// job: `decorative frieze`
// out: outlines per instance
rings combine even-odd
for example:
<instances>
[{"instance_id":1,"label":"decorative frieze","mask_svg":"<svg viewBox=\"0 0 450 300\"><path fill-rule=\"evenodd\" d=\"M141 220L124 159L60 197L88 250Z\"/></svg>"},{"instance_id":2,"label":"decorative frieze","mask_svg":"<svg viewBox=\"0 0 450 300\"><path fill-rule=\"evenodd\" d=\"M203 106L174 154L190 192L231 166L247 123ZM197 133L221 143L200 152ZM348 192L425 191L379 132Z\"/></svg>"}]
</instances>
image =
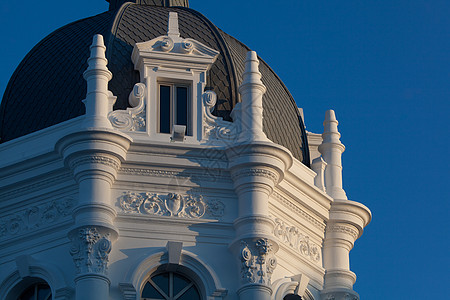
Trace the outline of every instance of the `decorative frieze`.
<instances>
[{"instance_id":1,"label":"decorative frieze","mask_svg":"<svg viewBox=\"0 0 450 300\"><path fill-rule=\"evenodd\" d=\"M0 218L0 239L4 239L13 236L23 234L45 228L61 220L66 216L70 215L75 202L72 198L64 198L66 199L52 201L40 205L36 205L13 213L4 217Z\"/></svg>"},{"instance_id":2,"label":"decorative frieze","mask_svg":"<svg viewBox=\"0 0 450 300\"><path fill-rule=\"evenodd\" d=\"M357 231L347 226L338 225L332 224L334 225L328 225L326 231L329 232L338 232L348 234L352 236L355 240L357 239L359 235Z\"/></svg>"},{"instance_id":3,"label":"decorative frieze","mask_svg":"<svg viewBox=\"0 0 450 300\"><path fill-rule=\"evenodd\" d=\"M81 156L70 161L70 168L73 169L81 165L86 164L92 163L101 164L111 167L117 170L118 169L120 165L120 161L107 156L91 155L93 156Z\"/></svg>"},{"instance_id":4,"label":"decorative frieze","mask_svg":"<svg viewBox=\"0 0 450 300\"><path fill-rule=\"evenodd\" d=\"M77 230L70 237L72 242L70 250L70 254L72 255L78 274L93 273L106 274L109 254L111 250L112 245L109 234L101 234L98 228L94 227L85 227Z\"/></svg>"},{"instance_id":5,"label":"decorative frieze","mask_svg":"<svg viewBox=\"0 0 450 300\"><path fill-rule=\"evenodd\" d=\"M283 242L288 245L302 255L306 257L315 263L320 263L321 259L321 247L311 241L309 237L303 233L296 227L287 225L280 219L276 218L275 220L274 235L280 239Z\"/></svg>"},{"instance_id":6,"label":"decorative frieze","mask_svg":"<svg viewBox=\"0 0 450 300\"><path fill-rule=\"evenodd\" d=\"M272 242L264 237L255 241L241 241L240 259L241 265L240 269L241 275L241 280L242 284L257 283L267 285L271 285L271 277L274 270L277 265L277 261L274 255Z\"/></svg>"},{"instance_id":7,"label":"decorative frieze","mask_svg":"<svg viewBox=\"0 0 450 300\"><path fill-rule=\"evenodd\" d=\"M125 192L119 199L119 205L123 212L133 214L168 216L184 218L188 218L199 219L206 215L216 218L221 218L224 214L225 206L220 200L206 200L200 195L183 195L175 193L164 194L150 193L145 193Z\"/></svg>"},{"instance_id":8,"label":"decorative frieze","mask_svg":"<svg viewBox=\"0 0 450 300\"><path fill-rule=\"evenodd\" d=\"M308 213L296 205L279 193L275 191L274 191L271 196L275 199L281 203L291 211L292 211L298 214L310 223L321 230L324 231L326 225L322 222L319 221Z\"/></svg>"},{"instance_id":9,"label":"decorative frieze","mask_svg":"<svg viewBox=\"0 0 450 300\"><path fill-rule=\"evenodd\" d=\"M260 176L268 178L275 182L278 182L279 177L278 173L267 169L257 168L246 168L238 171L233 174L233 178L236 180L243 177L258 176Z\"/></svg>"}]
</instances>

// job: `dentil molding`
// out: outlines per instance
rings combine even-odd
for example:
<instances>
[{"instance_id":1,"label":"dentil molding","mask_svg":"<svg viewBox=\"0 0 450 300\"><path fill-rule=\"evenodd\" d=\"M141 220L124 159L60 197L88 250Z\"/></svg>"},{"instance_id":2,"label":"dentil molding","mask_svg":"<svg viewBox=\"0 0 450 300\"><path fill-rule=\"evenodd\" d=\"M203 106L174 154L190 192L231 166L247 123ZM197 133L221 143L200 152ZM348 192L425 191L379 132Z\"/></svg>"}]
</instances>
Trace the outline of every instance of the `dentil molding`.
<instances>
[{"instance_id":1,"label":"dentil molding","mask_svg":"<svg viewBox=\"0 0 450 300\"><path fill-rule=\"evenodd\" d=\"M241 274L241 280L242 284L252 284L257 283L270 286L272 274L277 265L277 261L274 255L272 242L264 237L255 241L249 241L241 240L240 260L241 264L240 270Z\"/></svg>"},{"instance_id":2,"label":"dentil molding","mask_svg":"<svg viewBox=\"0 0 450 300\"><path fill-rule=\"evenodd\" d=\"M71 234L70 238L72 242L70 250L70 254L71 254L77 270L77 274L92 273L96 273L106 275L108 260L112 245L109 234L102 234L98 228L94 227L83 227Z\"/></svg>"},{"instance_id":3,"label":"dentil molding","mask_svg":"<svg viewBox=\"0 0 450 300\"><path fill-rule=\"evenodd\" d=\"M71 198L66 198L49 202L39 205L29 207L0 218L0 240L13 236L24 234L28 232L34 231L48 227L59 221L70 214L75 203L75 200Z\"/></svg>"},{"instance_id":4,"label":"dentil molding","mask_svg":"<svg viewBox=\"0 0 450 300\"><path fill-rule=\"evenodd\" d=\"M326 226L325 224L319 221L308 213L293 203L288 199L279 193L275 191L274 191L271 196L275 199L281 203L290 210L300 215L310 223L322 231L324 231Z\"/></svg>"},{"instance_id":5,"label":"dentil molding","mask_svg":"<svg viewBox=\"0 0 450 300\"><path fill-rule=\"evenodd\" d=\"M122 212L130 214L151 215L167 216L198 219L207 215L214 218L221 218L224 214L225 206L221 201L212 199L210 200L206 200L200 195L184 195L176 193L161 194L145 192L141 193L131 192L126 192L121 196L119 198L119 205L122 211Z\"/></svg>"},{"instance_id":6,"label":"dentil molding","mask_svg":"<svg viewBox=\"0 0 450 300\"><path fill-rule=\"evenodd\" d=\"M321 247L311 241L309 237L303 233L296 227L287 225L280 219L276 218L275 220L274 235L280 239L284 243L288 245L299 253L303 256L306 257L318 265L321 261Z\"/></svg>"}]
</instances>

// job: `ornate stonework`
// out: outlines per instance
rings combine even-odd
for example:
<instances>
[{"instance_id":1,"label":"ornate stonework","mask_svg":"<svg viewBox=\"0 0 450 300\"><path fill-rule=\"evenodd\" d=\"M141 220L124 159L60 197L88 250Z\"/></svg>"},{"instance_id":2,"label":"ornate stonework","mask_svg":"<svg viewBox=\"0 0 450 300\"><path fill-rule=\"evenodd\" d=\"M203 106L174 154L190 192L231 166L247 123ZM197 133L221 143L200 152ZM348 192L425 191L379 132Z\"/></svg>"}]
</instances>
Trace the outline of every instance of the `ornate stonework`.
<instances>
[{"instance_id":1,"label":"ornate stonework","mask_svg":"<svg viewBox=\"0 0 450 300\"><path fill-rule=\"evenodd\" d=\"M118 172L129 175L144 176L148 176L170 178L179 178L195 180L199 180L211 182L231 182L230 177L225 175L225 172L223 175L218 172L214 172L208 169L204 170L204 172L200 173L181 171L157 170L153 169L133 168L122 167ZM208 155L207 151L205 151L205 155Z\"/></svg>"},{"instance_id":2,"label":"ornate stonework","mask_svg":"<svg viewBox=\"0 0 450 300\"><path fill-rule=\"evenodd\" d=\"M46 228L68 216L71 212L75 202L72 198L65 198L65 199L53 201L39 205L32 206L26 209L21 210L0 218L0 240L5 239L11 236L23 234L41 229Z\"/></svg>"},{"instance_id":3,"label":"ornate stonework","mask_svg":"<svg viewBox=\"0 0 450 300\"><path fill-rule=\"evenodd\" d=\"M246 168L248 169L243 169L233 174L233 178L236 180L242 177L255 176L260 176L268 178L274 181L274 182L278 182L279 176L277 173L267 169L255 168Z\"/></svg>"},{"instance_id":4,"label":"ornate stonework","mask_svg":"<svg viewBox=\"0 0 450 300\"><path fill-rule=\"evenodd\" d=\"M70 254L72 255L78 274L93 273L106 274L109 253L110 253L112 245L108 234L102 235L96 227L85 227L77 230L71 237L72 244L70 250Z\"/></svg>"},{"instance_id":5,"label":"ornate stonework","mask_svg":"<svg viewBox=\"0 0 450 300\"><path fill-rule=\"evenodd\" d=\"M227 141L231 143L235 141L239 133L238 122L234 123L225 121L220 117L217 117L212 114L216 103L217 97L216 93L213 91L205 91L202 96L203 100L203 125L204 135L205 139L212 140L222 140Z\"/></svg>"},{"instance_id":6,"label":"ornate stonework","mask_svg":"<svg viewBox=\"0 0 450 300\"><path fill-rule=\"evenodd\" d=\"M197 219L207 215L218 219L224 215L225 206L221 201L215 200L206 200L200 195L183 195L175 193L164 194L150 193L145 193L125 192L119 199L119 204L123 212L132 214L155 215Z\"/></svg>"},{"instance_id":7,"label":"ornate stonework","mask_svg":"<svg viewBox=\"0 0 450 300\"><path fill-rule=\"evenodd\" d=\"M241 241L240 259L241 263L241 281L243 284L256 283L267 285L271 285L271 276L277 264L276 258L274 256L271 241L265 238L262 238L255 241Z\"/></svg>"},{"instance_id":8,"label":"ornate stonework","mask_svg":"<svg viewBox=\"0 0 450 300\"><path fill-rule=\"evenodd\" d=\"M125 110L119 110L113 111L109 113L108 117L113 127L118 129L122 131L145 131L146 120L145 99L145 91L146 87L144 83L137 83L134 87L129 96L129 102L132 107Z\"/></svg>"},{"instance_id":9,"label":"ornate stonework","mask_svg":"<svg viewBox=\"0 0 450 300\"><path fill-rule=\"evenodd\" d=\"M336 232L345 233L350 235L356 240L358 237L358 232L355 230L346 226L338 225L328 225L326 231L329 232Z\"/></svg>"},{"instance_id":10,"label":"ornate stonework","mask_svg":"<svg viewBox=\"0 0 450 300\"><path fill-rule=\"evenodd\" d=\"M313 217L305 211L300 208L278 192L274 191L271 196L275 199L281 203L287 208L290 210L292 210L303 217L303 218L316 227L323 231L325 230L325 226L327 226L322 222L318 221L317 219Z\"/></svg>"},{"instance_id":11,"label":"ornate stonework","mask_svg":"<svg viewBox=\"0 0 450 300\"><path fill-rule=\"evenodd\" d=\"M118 160L105 156L100 156L96 155L94 156L82 156L75 159L70 162L70 167L72 170L81 165L89 163L94 163L101 164L112 167L117 170L118 169L120 165Z\"/></svg>"},{"instance_id":12,"label":"ornate stonework","mask_svg":"<svg viewBox=\"0 0 450 300\"><path fill-rule=\"evenodd\" d=\"M303 233L297 228L293 226L286 225L282 220L276 218L275 221L274 235L280 239L283 242L288 245L302 255L306 257L315 263L319 264L321 261L321 247L311 241L309 237Z\"/></svg>"}]
</instances>

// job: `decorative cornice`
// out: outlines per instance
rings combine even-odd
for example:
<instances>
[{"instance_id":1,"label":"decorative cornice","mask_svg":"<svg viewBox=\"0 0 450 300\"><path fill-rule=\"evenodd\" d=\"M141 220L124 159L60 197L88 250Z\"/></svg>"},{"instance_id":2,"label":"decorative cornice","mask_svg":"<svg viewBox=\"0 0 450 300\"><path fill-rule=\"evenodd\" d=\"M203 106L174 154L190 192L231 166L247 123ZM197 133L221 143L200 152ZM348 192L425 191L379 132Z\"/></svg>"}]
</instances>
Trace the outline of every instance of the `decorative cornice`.
<instances>
[{"instance_id":1,"label":"decorative cornice","mask_svg":"<svg viewBox=\"0 0 450 300\"><path fill-rule=\"evenodd\" d=\"M293 211L301 216L310 223L321 230L322 231L324 231L326 226L325 224L319 221L293 203L288 199L279 193L275 191L274 191L271 196L278 201L288 208L288 209Z\"/></svg>"},{"instance_id":2,"label":"decorative cornice","mask_svg":"<svg viewBox=\"0 0 450 300\"><path fill-rule=\"evenodd\" d=\"M49 227L70 214L75 203L75 201L71 198L65 198L65 199L48 202L43 204L30 207L0 218L0 240L2 240L12 236L20 235L29 232Z\"/></svg>"},{"instance_id":3,"label":"decorative cornice","mask_svg":"<svg viewBox=\"0 0 450 300\"><path fill-rule=\"evenodd\" d=\"M203 217L206 215L215 218L221 218L224 214L225 206L220 200L206 200L200 195L183 195L175 193L164 194L150 193L145 193L125 192L118 200L122 212L130 214L153 215L167 216L198 219Z\"/></svg>"},{"instance_id":4,"label":"decorative cornice","mask_svg":"<svg viewBox=\"0 0 450 300\"><path fill-rule=\"evenodd\" d=\"M23 186L19 188L16 188L0 194L0 199L13 198L22 195L26 195L33 192L37 190L42 190L43 188L51 186L52 187L62 182L68 181L73 178L71 174L65 173L58 176L51 177L47 179L39 181L35 183Z\"/></svg>"},{"instance_id":5,"label":"decorative cornice","mask_svg":"<svg viewBox=\"0 0 450 300\"><path fill-rule=\"evenodd\" d=\"M225 176L210 172L206 170L201 174L192 172L180 171L157 170L155 169L133 168L122 167L119 169L119 173L130 175L143 176L161 177L168 178L190 178L194 180L199 180L211 182L220 182L224 181L227 182L231 182L230 178L229 176Z\"/></svg>"},{"instance_id":6,"label":"decorative cornice","mask_svg":"<svg viewBox=\"0 0 450 300\"><path fill-rule=\"evenodd\" d=\"M321 259L321 247L310 240L309 236L303 234L297 227L287 225L281 220L276 217L275 222L274 235L302 255L306 257L315 263L320 265Z\"/></svg>"},{"instance_id":7,"label":"decorative cornice","mask_svg":"<svg viewBox=\"0 0 450 300\"><path fill-rule=\"evenodd\" d=\"M273 253L272 242L266 238L262 238L255 241L248 241L242 240L241 243L240 257L241 267L240 271L241 273L241 284L252 284L257 283L269 286L271 285L271 277L273 272L277 265L277 261Z\"/></svg>"},{"instance_id":8,"label":"decorative cornice","mask_svg":"<svg viewBox=\"0 0 450 300\"><path fill-rule=\"evenodd\" d=\"M72 242L70 253L72 256L77 270L77 274L96 273L106 275L107 268L107 264L109 260L109 255L112 245L109 234L101 234L98 228L94 227L85 227L79 229L70 237Z\"/></svg>"},{"instance_id":9,"label":"decorative cornice","mask_svg":"<svg viewBox=\"0 0 450 300\"><path fill-rule=\"evenodd\" d=\"M70 167L72 170L83 164L88 164L93 163L105 165L113 168L116 170L118 170L120 166L120 163L118 159L116 159L106 156L94 155L90 155L88 156L83 156L75 158L70 161Z\"/></svg>"},{"instance_id":10,"label":"decorative cornice","mask_svg":"<svg viewBox=\"0 0 450 300\"><path fill-rule=\"evenodd\" d=\"M341 225L329 224L326 228L326 232L335 232L348 234L352 236L355 240L357 239L359 235L357 231L353 229L346 226Z\"/></svg>"}]
</instances>

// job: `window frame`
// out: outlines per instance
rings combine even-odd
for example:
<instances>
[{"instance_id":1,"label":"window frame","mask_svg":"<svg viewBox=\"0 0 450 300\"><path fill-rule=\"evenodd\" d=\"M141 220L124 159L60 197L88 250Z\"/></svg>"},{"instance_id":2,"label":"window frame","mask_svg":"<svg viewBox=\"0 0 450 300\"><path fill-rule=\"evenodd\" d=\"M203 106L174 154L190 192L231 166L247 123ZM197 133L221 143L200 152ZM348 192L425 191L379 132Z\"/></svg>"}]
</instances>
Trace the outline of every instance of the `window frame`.
<instances>
[{"instance_id":1,"label":"window frame","mask_svg":"<svg viewBox=\"0 0 450 300\"><path fill-rule=\"evenodd\" d=\"M194 287L196 291L199 296L199 300L203 300L204 299L200 288L196 281L192 278L182 273L174 271L163 271L159 272L156 272L152 274L145 280L141 290L139 299L144 300L160 300L155 298L147 298L142 296L146 285L148 283L159 293L167 300L174 300L178 299L184 295L191 287ZM168 282L169 295L167 295L161 289L152 279L156 277L165 274L169 274L169 284ZM174 293L174 275L178 275L190 282L183 288L183 289L179 291L177 295L173 295ZM165 295L168 297L163 296Z\"/></svg>"},{"instance_id":2,"label":"window frame","mask_svg":"<svg viewBox=\"0 0 450 300\"><path fill-rule=\"evenodd\" d=\"M157 114L158 118L157 123L157 133L162 134L171 134L173 130L173 125L185 125L183 124L176 124L178 108L177 92L177 88L181 87L187 89L187 96L186 103L187 101L186 116L186 136L193 136L193 119L192 82L188 81L180 80L158 79L157 82ZM170 87L169 118L170 118L169 125L169 132L161 132L161 121L163 117L161 110L162 105L161 104L161 86L166 86Z\"/></svg>"}]
</instances>

